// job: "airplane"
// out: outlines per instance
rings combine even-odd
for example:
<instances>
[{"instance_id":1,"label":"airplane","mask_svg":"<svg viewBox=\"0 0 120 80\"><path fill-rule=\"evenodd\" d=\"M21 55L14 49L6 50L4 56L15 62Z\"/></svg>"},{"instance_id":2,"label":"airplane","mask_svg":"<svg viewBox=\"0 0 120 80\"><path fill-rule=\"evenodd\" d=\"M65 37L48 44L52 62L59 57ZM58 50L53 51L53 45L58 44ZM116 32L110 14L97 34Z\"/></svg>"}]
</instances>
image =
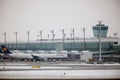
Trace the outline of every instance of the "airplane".
<instances>
[{"instance_id":1,"label":"airplane","mask_svg":"<svg viewBox=\"0 0 120 80\"><path fill-rule=\"evenodd\" d=\"M67 59L68 58L68 54L65 54L61 53L62 54L56 53L51 53L45 52L47 53L34 54L32 54L32 55L34 59L40 61L38 60L45 61L56 61L62 59Z\"/></svg>"},{"instance_id":2,"label":"airplane","mask_svg":"<svg viewBox=\"0 0 120 80\"><path fill-rule=\"evenodd\" d=\"M54 61L55 59L55 61L60 59L64 59L63 60L68 58L69 56L67 55L71 53L65 51L61 52L59 51L55 52L51 51L53 52L48 51L50 52L46 51L48 52L44 51L36 53L29 53L31 52L26 53L18 51L16 52L12 52L9 50L3 45L1 47L0 54L1 56L13 58L18 59L29 59L33 61L43 61L41 60L46 61ZM114 51L103 51L101 52L102 54L105 53L108 54L106 53L111 53ZM97 51L95 52L90 52L93 54L99 54L99 52ZM78 53L77 51L76 55L77 53L80 54L84 52L80 52Z\"/></svg>"},{"instance_id":3,"label":"airplane","mask_svg":"<svg viewBox=\"0 0 120 80\"><path fill-rule=\"evenodd\" d=\"M32 61L33 58L31 54L26 54L22 52L18 51L20 52L12 52L3 45L1 47L0 54L1 56L6 57L18 59L31 59Z\"/></svg>"},{"instance_id":4,"label":"airplane","mask_svg":"<svg viewBox=\"0 0 120 80\"><path fill-rule=\"evenodd\" d=\"M48 61L49 60L50 61L55 60L56 61L58 59L63 59L67 58L67 54L62 54L64 53L58 54L52 51L51 52L47 52L43 51L41 53L41 51L37 53L33 53L29 52L26 53L18 51L14 50L16 51L11 51L8 49L3 45L2 44L0 52L1 56L10 58L19 59L31 59L33 61Z\"/></svg>"},{"instance_id":5,"label":"airplane","mask_svg":"<svg viewBox=\"0 0 120 80\"><path fill-rule=\"evenodd\" d=\"M39 61L47 61L51 62L54 61L55 63L55 61L68 59L68 52L64 51L43 51L41 52L38 53L40 54L36 53L32 54L32 55L34 59L34 60Z\"/></svg>"}]
</instances>

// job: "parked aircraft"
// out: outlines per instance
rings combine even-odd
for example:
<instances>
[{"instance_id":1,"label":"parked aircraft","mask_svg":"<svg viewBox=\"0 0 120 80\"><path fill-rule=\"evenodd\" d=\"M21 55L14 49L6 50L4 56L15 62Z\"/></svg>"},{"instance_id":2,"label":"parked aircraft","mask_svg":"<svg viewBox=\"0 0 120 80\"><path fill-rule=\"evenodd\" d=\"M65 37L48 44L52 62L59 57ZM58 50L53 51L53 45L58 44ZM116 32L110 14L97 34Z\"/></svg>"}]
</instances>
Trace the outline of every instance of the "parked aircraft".
<instances>
[{"instance_id":1,"label":"parked aircraft","mask_svg":"<svg viewBox=\"0 0 120 80\"><path fill-rule=\"evenodd\" d=\"M41 51L37 53L31 52L29 51L25 53L17 50L16 52L16 50L12 51L11 51L8 49L3 45L2 44L0 52L3 57L8 57L16 59L30 59L34 61L55 61L59 59L67 59L68 57L68 55L63 53L60 53L60 54L56 51L52 51L48 52L44 51L41 52Z\"/></svg>"},{"instance_id":2,"label":"parked aircraft","mask_svg":"<svg viewBox=\"0 0 120 80\"><path fill-rule=\"evenodd\" d=\"M63 60L68 59L68 54L61 53L57 52L58 53L48 52L44 52L46 53L41 53L37 54L33 53L35 54L32 54L33 58L37 61L37 60L46 61L52 61Z\"/></svg>"},{"instance_id":3,"label":"parked aircraft","mask_svg":"<svg viewBox=\"0 0 120 80\"><path fill-rule=\"evenodd\" d=\"M1 52L1 56L6 57L8 57L18 59L33 59L32 55L31 54L27 54L19 51L20 52L12 52L3 45L1 47L0 54Z\"/></svg>"}]
</instances>

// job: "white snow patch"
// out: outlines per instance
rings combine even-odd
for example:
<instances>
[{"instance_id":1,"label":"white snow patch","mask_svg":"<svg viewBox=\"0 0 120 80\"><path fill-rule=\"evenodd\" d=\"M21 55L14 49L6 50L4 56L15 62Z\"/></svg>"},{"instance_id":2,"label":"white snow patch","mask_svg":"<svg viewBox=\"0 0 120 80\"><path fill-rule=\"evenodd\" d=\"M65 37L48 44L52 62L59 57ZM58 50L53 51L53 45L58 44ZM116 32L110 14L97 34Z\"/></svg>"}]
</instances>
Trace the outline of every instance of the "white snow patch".
<instances>
[{"instance_id":1,"label":"white snow patch","mask_svg":"<svg viewBox=\"0 0 120 80\"><path fill-rule=\"evenodd\" d=\"M98 78L96 79L101 78L120 78L119 73L120 75L120 70L35 70L33 71L1 71L0 74L0 78L7 78L5 77L9 78L13 78L17 77L21 78L19 77L24 78L22 77L26 78L30 78L28 79L33 78L48 78L46 77L53 78L55 77L60 78L67 78L65 77L69 78L73 77L71 78L90 78L88 79L93 78Z\"/></svg>"},{"instance_id":2,"label":"white snow patch","mask_svg":"<svg viewBox=\"0 0 120 80\"><path fill-rule=\"evenodd\" d=\"M41 66L37 68L33 68L32 66L0 66L0 69L71 69L71 67L60 67L48 66Z\"/></svg>"}]
</instances>

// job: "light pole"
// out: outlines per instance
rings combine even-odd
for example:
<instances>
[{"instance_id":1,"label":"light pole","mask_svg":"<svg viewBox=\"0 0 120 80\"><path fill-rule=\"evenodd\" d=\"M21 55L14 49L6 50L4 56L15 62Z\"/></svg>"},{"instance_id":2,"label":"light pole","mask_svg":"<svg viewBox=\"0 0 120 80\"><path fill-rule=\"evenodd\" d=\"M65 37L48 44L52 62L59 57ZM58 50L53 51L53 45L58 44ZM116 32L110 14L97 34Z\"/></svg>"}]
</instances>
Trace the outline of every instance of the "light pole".
<instances>
[{"instance_id":1,"label":"light pole","mask_svg":"<svg viewBox=\"0 0 120 80\"><path fill-rule=\"evenodd\" d=\"M65 34L64 29L62 30L61 31L63 35L62 43L63 49L64 51L64 46Z\"/></svg>"},{"instance_id":2,"label":"light pole","mask_svg":"<svg viewBox=\"0 0 120 80\"><path fill-rule=\"evenodd\" d=\"M29 45L30 41L29 37L30 35L30 31L28 29L27 33L28 37L28 44L27 47L29 51Z\"/></svg>"},{"instance_id":3,"label":"light pole","mask_svg":"<svg viewBox=\"0 0 120 80\"><path fill-rule=\"evenodd\" d=\"M17 47L17 32L14 33L16 37L16 49Z\"/></svg>"},{"instance_id":4,"label":"light pole","mask_svg":"<svg viewBox=\"0 0 120 80\"><path fill-rule=\"evenodd\" d=\"M99 62L101 62L102 61L101 56L101 21L99 21Z\"/></svg>"},{"instance_id":5,"label":"light pole","mask_svg":"<svg viewBox=\"0 0 120 80\"><path fill-rule=\"evenodd\" d=\"M4 44L6 47L6 32L3 33L4 37Z\"/></svg>"},{"instance_id":6,"label":"light pole","mask_svg":"<svg viewBox=\"0 0 120 80\"><path fill-rule=\"evenodd\" d=\"M73 47L72 45L74 51L74 35L75 37L74 33L75 29L74 28L70 31L72 31L73 39Z\"/></svg>"},{"instance_id":7,"label":"light pole","mask_svg":"<svg viewBox=\"0 0 120 80\"><path fill-rule=\"evenodd\" d=\"M70 40L72 40L72 33L70 33Z\"/></svg>"},{"instance_id":8,"label":"light pole","mask_svg":"<svg viewBox=\"0 0 120 80\"><path fill-rule=\"evenodd\" d=\"M72 40L72 33L70 33L70 40ZM70 43L70 47L72 50L72 43Z\"/></svg>"},{"instance_id":9,"label":"light pole","mask_svg":"<svg viewBox=\"0 0 120 80\"><path fill-rule=\"evenodd\" d=\"M40 40L41 48L42 50L42 30L39 31L40 35Z\"/></svg>"},{"instance_id":10,"label":"light pole","mask_svg":"<svg viewBox=\"0 0 120 80\"><path fill-rule=\"evenodd\" d=\"M84 41L84 49L86 49L86 45L85 36L85 28L82 29L83 33L83 35L84 39L83 37Z\"/></svg>"},{"instance_id":11,"label":"light pole","mask_svg":"<svg viewBox=\"0 0 120 80\"><path fill-rule=\"evenodd\" d=\"M49 41L50 34L48 34L48 39Z\"/></svg>"},{"instance_id":12,"label":"light pole","mask_svg":"<svg viewBox=\"0 0 120 80\"><path fill-rule=\"evenodd\" d=\"M54 36L55 38L54 30L49 31L52 33L52 45L54 49Z\"/></svg>"}]
</instances>

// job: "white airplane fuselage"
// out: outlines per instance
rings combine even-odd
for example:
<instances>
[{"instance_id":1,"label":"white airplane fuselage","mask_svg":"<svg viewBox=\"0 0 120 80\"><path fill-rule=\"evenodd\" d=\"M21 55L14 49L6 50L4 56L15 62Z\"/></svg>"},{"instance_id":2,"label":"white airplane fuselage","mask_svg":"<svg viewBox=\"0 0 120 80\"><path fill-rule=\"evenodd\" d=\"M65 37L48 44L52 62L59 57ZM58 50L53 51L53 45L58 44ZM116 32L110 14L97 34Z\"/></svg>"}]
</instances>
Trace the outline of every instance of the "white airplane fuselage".
<instances>
[{"instance_id":1,"label":"white airplane fuselage","mask_svg":"<svg viewBox=\"0 0 120 80\"><path fill-rule=\"evenodd\" d=\"M33 58L31 54L27 54L20 52L19 53L15 53L9 54L7 55L13 58L17 58L24 59L33 59Z\"/></svg>"},{"instance_id":2,"label":"white airplane fuselage","mask_svg":"<svg viewBox=\"0 0 120 80\"><path fill-rule=\"evenodd\" d=\"M33 54L31 55L38 56L40 58L67 58L67 54L58 54L54 53L50 54L48 53L44 53L42 54Z\"/></svg>"}]
</instances>

